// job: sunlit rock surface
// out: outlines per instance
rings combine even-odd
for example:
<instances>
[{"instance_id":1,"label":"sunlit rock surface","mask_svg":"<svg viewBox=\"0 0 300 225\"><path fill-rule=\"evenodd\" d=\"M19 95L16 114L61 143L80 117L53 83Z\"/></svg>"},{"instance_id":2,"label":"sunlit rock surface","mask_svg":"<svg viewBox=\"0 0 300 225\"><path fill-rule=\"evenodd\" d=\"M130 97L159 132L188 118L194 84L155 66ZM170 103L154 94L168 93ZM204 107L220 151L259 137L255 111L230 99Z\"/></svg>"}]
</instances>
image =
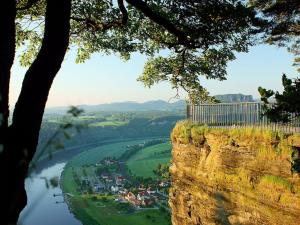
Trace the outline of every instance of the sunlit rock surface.
<instances>
[{"instance_id":1,"label":"sunlit rock surface","mask_svg":"<svg viewBox=\"0 0 300 225\"><path fill-rule=\"evenodd\" d=\"M172 185L169 202L172 210L172 225L209 225L218 224L267 225L271 224L286 225L300 225L300 181L298 173L292 170L292 165L299 156L300 142L300 136L283 134L253 129L241 129L237 130L229 129L210 129L190 124L182 121L174 129L172 135L173 149L172 165L170 169L172 177Z\"/></svg>"}]
</instances>

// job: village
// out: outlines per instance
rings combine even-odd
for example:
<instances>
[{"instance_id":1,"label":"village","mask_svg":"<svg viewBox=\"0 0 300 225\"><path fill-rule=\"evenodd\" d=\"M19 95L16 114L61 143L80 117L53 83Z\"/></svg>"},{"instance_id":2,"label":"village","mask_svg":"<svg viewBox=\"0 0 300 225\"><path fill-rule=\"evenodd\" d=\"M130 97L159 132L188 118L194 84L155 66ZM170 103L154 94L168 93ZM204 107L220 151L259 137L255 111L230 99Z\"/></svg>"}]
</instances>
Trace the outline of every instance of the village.
<instances>
[{"instance_id":1,"label":"village","mask_svg":"<svg viewBox=\"0 0 300 225\"><path fill-rule=\"evenodd\" d=\"M82 194L86 193L100 195L112 196L115 202L122 203L128 203L137 210L147 208L151 209L156 208L164 208L169 211L167 202L168 200L168 190L170 186L170 181L166 179L157 177L157 179L150 178L137 177L131 174L126 167L125 162L117 160L118 159L108 157L95 164L92 168L89 168L90 173L87 173L85 168L83 168L82 176L80 176L80 190Z\"/></svg>"}]
</instances>

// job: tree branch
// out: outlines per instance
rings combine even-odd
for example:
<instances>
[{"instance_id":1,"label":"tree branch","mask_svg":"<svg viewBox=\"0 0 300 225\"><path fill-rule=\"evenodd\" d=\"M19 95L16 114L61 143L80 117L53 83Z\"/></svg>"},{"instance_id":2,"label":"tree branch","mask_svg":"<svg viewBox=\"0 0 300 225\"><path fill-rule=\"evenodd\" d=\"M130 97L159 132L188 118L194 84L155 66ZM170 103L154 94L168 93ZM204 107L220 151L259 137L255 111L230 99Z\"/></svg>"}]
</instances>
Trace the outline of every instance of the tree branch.
<instances>
[{"instance_id":1,"label":"tree branch","mask_svg":"<svg viewBox=\"0 0 300 225\"><path fill-rule=\"evenodd\" d=\"M121 18L115 21L108 22L106 23L102 23L95 20L93 20L90 18L71 17L71 19L76 21L85 23L87 27L91 27L92 28L96 31L105 31L115 27L120 27L125 26L128 20L128 14L126 8L125 8L123 0L118 0L118 4L120 11L122 14Z\"/></svg>"},{"instance_id":2,"label":"tree branch","mask_svg":"<svg viewBox=\"0 0 300 225\"><path fill-rule=\"evenodd\" d=\"M77 22L81 22L85 23L87 27L91 27L93 30L98 31L105 31L110 29L114 27L120 27L124 24L118 20L119 21L114 21L106 23L102 23L91 19L89 18L83 18L75 17L71 17L71 19L77 21Z\"/></svg>"},{"instance_id":3,"label":"tree branch","mask_svg":"<svg viewBox=\"0 0 300 225\"><path fill-rule=\"evenodd\" d=\"M189 40L188 36L183 31L178 28L170 21L165 17L158 13L157 13L150 8L146 3L140 0L126 0L128 3L143 13L150 19L163 27L172 34L178 38L178 42L185 45L189 45L191 44L191 40Z\"/></svg>"}]
</instances>

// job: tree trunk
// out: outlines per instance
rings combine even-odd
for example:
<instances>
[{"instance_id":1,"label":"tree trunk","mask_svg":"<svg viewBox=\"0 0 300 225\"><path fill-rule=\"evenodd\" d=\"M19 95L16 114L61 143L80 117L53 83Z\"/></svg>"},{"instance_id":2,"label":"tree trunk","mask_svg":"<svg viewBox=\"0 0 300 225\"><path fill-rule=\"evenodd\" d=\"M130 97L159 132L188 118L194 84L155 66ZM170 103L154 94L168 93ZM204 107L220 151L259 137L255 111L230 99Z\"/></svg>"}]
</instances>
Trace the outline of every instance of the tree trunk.
<instances>
[{"instance_id":1,"label":"tree trunk","mask_svg":"<svg viewBox=\"0 0 300 225\"><path fill-rule=\"evenodd\" d=\"M26 73L22 86L21 92L14 110L12 124L8 129L8 134L6 146L7 151L1 156L1 168L0 172L1 180L0 191L1 199L0 203L2 208L0 221L2 225L11 224L16 224L20 213L27 203L27 199L24 184L28 169L29 164L36 150L42 119L50 88L55 77L60 68L69 44L70 20L71 0L47 0L45 20L45 30L41 48L35 60Z\"/></svg>"},{"instance_id":2,"label":"tree trunk","mask_svg":"<svg viewBox=\"0 0 300 225\"><path fill-rule=\"evenodd\" d=\"M0 146L0 152L5 150L3 149L6 131L8 124L9 108L8 104L9 100L9 90L10 72L13 62L15 54L15 26L16 8L16 4L14 0L5 0L0 3Z\"/></svg>"},{"instance_id":3,"label":"tree trunk","mask_svg":"<svg viewBox=\"0 0 300 225\"><path fill-rule=\"evenodd\" d=\"M7 162L6 160L8 156L7 151L8 118L9 114L9 87L11 68L12 67L15 54L15 29L16 7L16 0L5 0L0 2L0 174L1 178L0 193L1 205L0 220L7 215L6 212L10 210L10 205L4 202L7 195L8 188L2 188L5 183L9 172L7 169ZM7 219L3 219L6 221L2 224L6 224ZM2 209L6 209L3 212ZM4 203L2 206L2 202Z\"/></svg>"}]
</instances>

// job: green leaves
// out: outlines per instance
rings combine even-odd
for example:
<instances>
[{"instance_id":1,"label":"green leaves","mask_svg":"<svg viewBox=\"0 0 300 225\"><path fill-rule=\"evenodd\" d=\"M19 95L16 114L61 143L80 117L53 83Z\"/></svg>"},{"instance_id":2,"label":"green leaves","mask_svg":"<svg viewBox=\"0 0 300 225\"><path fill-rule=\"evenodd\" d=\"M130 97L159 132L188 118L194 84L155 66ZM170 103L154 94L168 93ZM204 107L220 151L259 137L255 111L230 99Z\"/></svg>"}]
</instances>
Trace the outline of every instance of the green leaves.
<instances>
[{"instance_id":1,"label":"green leaves","mask_svg":"<svg viewBox=\"0 0 300 225\"><path fill-rule=\"evenodd\" d=\"M268 90L264 88L260 87L259 86L258 91L261 96L261 101L262 101L266 104L270 103L268 102L270 101L268 101L270 97L274 95L274 91L272 90Z\"/></svg>"},{"instance_id":2,"label":"green leaves","mask_svg":"<svg viewBox=\"0 0 300 225\"><path fill-rule=\"evenodd\" d=\"M203 76L208 79L215 79L224 80L226 76L226 66L228 61L235 59L234 55L234 51L247 51L250 42L249 35L251 28L250 20L251 12L238 1L233 2L213 1L186 1L182 2L168 1L162 1L169 6L163 7L158 7L154 1L150 1L162 15L168 15L169 21L173 21L174 26L185 34L190 43L186 43L179 40L180 36L176 37L168 32L159 32L161 27L153 34L148 31L150 38L156 40L159 47L172 49L168 57L164 57L160 56L156 57L150 57L144 68L143 74L138 78L146 87L150 87L156 83L163 81L169 81L174 89L182 88L188 92L190 100L194 103L205 102L214 102L214 100L200 83L199 77ZM230 10L231 14L227 14Z\"/></svg>"},{"instance_id":3,"label":"green leaves","mask_svg":"<svg viewBox=\"0 0 300 225\"><path fill-rule=\"evenodd\" d=\"M264 114L268 116L272 121L277 122L283 122L285 123L295 119L295 118L299 118L300 112L300 79L298 78L293 80L288 78L284 73L282 77L282 82L284 90L281 95L279 92L275 92L271 90L267 90L261 87L260 86L258 90L261 96L261 99L264 103L265 111L264 109ZM270 105L269 102L269 98L273 96L275 99L275 103Z\"/></svg>"},{"instance_id":4,"label":"green leaves","mask_svg":"<svg viewBox=\"0 0 300 225\"><path fill-rule=\"evenodd\" d=\"M83 109L78 108L74 106L71 106L69 110L68 109L67 114L71 115L73 117L77 117L81 115L84 111Z\"/></svg>"},{"instance_id":5,"label":"green leaves","mask_svg":"<svg viewBox=\"0 0 300 225\"><path fill-rule=\"evenodd\" d=\"M174 89L182 88L188 92L191 100L199 102L213 101L209 94L200 83L200 76L210 79L224 80L226 76L226 68L227 62L234 59L234 52L246 51L251 43L250 34L254 28L253 21L255 15L251 8L247 8L240 0L225 1L221 0L188 0L184 1L164 0L135 1L127 0L127 5L122 1L73 0L71 23L70 43L77 48L77 56L76 63L82 63L89 59L93 53L99 52L105 54L118 54L124 60L129 60L132 52L139 52L150 57L143 70L143 74L137 79L143 82L145 86L149 87L161 81L169 81ZM25 66L30 64L37 54L42 37L43 23L36 29L31 29L32 25L26 26L26 19L38 23L44 15L44 1L41 0L28 10L19 12L19 17L20 24L18 34L18 40L19 46L26 45L26 52L21 57L21 64ZM160 51L167 49L171 53L165 57L159 56ZM22 1L23 6L26 3Z\"/></svg>"},{"instance_id":6,"label":"green leaves","mask_svg":"<svg viewBox=\"0 0 300 225\"><path fill-rule=\"evenodd\" d=\"M19 57L20 62L21 66L29 67L36 57L40 48L43 36L44 26L45 0L37 0L37 2L27 9L17 11L16 30L16 43L17 47L23 49ZM20 0L22 1L18 1L18 9L24 8L28 4L30 5L32 1L26 1Z\"/></svg>"},{"instance_id":7,"label":"green leaves","mask_svg":"<svg viewBox=\"0 0 300 225\"><path fill-rule=\"evenodd\" d=\"M233 54L228 48L216 49L212 48L207 50L201 54L195 50L190 50L186 49L180 53L173 52L169 56L165 57L160 56L149 59L144 68L143 74L137 80L143 82L146 87L150 87L156 83L163 81L169 81L174 89L182 88L188 92L190 100L194 103L205 102L213 102L216 100L209 96L209 92L200 84L199 76L204 76L208 79L213 79L224 80L226 76L226 67L227 61L235 59Z\"/></svg>"}]
</instances>

